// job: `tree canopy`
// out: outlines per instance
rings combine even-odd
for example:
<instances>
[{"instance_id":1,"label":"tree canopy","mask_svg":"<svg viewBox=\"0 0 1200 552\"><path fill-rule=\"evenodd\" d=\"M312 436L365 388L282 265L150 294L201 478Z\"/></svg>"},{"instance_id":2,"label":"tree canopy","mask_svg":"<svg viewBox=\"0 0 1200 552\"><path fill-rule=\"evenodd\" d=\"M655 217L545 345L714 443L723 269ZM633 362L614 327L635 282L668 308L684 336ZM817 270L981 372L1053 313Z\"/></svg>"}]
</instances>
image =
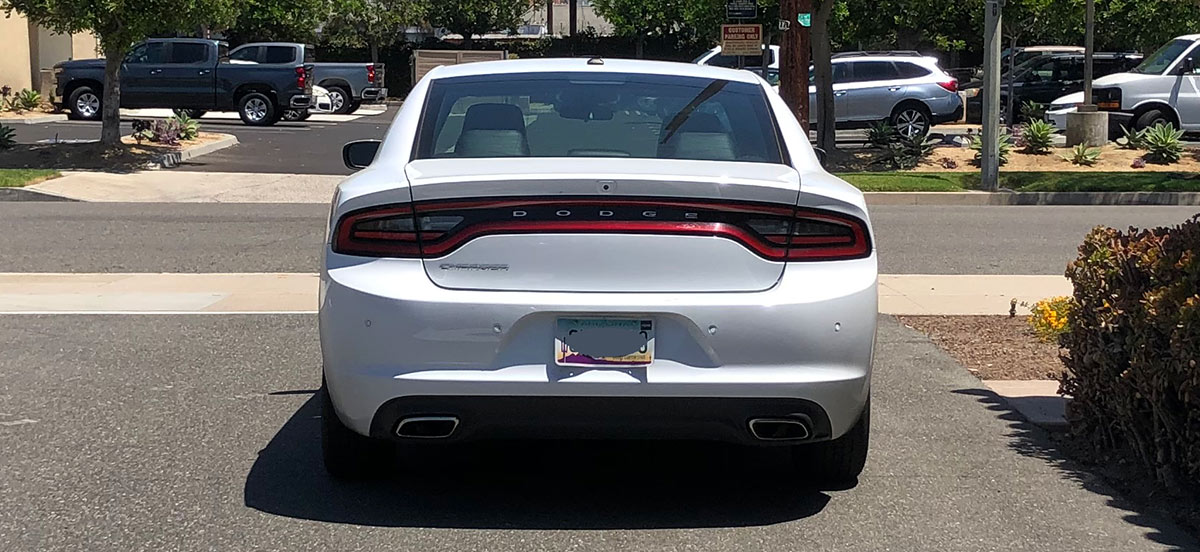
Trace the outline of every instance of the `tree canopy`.
<instances>
[{"instance_id":1,"label":"tree canopy","mask_svg":"<svg viewBox=\"0 0 1200 552\"><path fill-rule=\"evenodd\" d=\"M366 47L370 49L373 61L378 61L378 51L404 38L404 30L409 26L419 24L428 13L431 3L427 0L335 0L334 12L322 32L324 38L331 44L343 46Z\"/></svg>"},{"instance_id":2,"label":"tree canopy","mask_svg":"<svg viewBox=\"0 0 1200 552\"><path fill-rule=\"evenodd\" d=\"M473 35L480 35L493 31L514 31L522 22L524 16L533 6L533 0L437 0L431 3L428 18L430 24L435 27L440 27L464 36L464 47L469 48L473 45Z\"/></svg>"}]
</instances>

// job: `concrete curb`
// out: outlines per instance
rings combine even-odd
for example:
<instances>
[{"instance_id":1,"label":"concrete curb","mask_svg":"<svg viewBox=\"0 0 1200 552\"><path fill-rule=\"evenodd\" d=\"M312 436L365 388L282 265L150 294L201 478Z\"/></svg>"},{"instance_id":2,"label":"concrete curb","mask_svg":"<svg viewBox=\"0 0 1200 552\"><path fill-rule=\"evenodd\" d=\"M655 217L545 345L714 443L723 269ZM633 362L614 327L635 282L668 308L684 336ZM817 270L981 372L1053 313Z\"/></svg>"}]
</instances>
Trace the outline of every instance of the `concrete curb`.
<instances>
[{"instance_id":1,"label":"concrete curb","mask_svg":"<svg viewBox=\"0 0 1200 552\"><path fill-rule=\"evenodd\" d=\"M64 121L68 121L68 116L64 114L45 114L41 115L21 118L0 118L0 124L20 124L29 125Z\"/></svg>"},{"instance_id":2,"label":"concrete curb","mask_svg":"<svg viewBox=\"0 0 1200 552\"><path fill-rule=\"evenodd\" d=\"M969 191L965 192L864 192L867 205L986 206L1021 205L1026 206L1080 205L1091 206L1178 205L1200 205L1200 192L999 192L988 192Z\"/></svg>"},{"instance_id":3,"label":"concrete curb","mask_svg":"<svg viewBox=\"0 0 1200 552\"><path fill-rule=\"evenodd\" d=\"M219 140L201 145L188 148L175 152L170 152L162 155L158 160L158 164L165 168L172 168L184 161L233 146L239 143L237 137L233 135L226 135L226 137Z\"/></svg>"},{"instance_id":4,"label":"concrete curb","mask_svg":"<svg viewBox=\"0 0 1200 552\"><path fill-rule=\"evenodd\" d=\"M22 188L10 187L0 188L0 202L39 201L79 201L74 199L54 194Z\"/></svg>"}]
</instances>

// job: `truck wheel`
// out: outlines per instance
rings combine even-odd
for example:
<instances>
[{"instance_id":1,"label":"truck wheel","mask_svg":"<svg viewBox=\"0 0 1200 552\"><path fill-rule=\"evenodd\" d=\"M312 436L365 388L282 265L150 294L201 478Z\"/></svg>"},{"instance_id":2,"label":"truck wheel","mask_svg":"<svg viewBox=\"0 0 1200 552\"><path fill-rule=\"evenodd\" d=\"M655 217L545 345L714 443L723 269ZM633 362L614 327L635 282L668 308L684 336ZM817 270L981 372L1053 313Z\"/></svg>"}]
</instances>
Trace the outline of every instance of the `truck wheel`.
<instances>
[{"instance_id":1,"label":"truck wheel","mask_svg":"<svg viewBox=\"0 0 1200 552\"><path fill-rule=\"evenodd\" d=\"M294 122L295 121L302 121L306 120L310 117L311 113L308 109L289 109L284 111L281 119L284 121Z\"/></svg>"},{"instance_id":2,"label":"truck wheel","mask_svg":"<svg viewBox=\"0 0 1200 552\"><path fill-rule=\"evenodd\" d=\"M1175 121L1173 116L1163 110L1154 108L1147 111L1137 118L1135 122L1135 129L1141 130L1161 124L1167 124L1178 128L1178 124Z\"/></svg>"},{"instance_id":3,"label":"truck wheel","mask_svg":"<svg viewBox=\"0 0 1200 552\"><path fill-rule=\"evenodd\" d=\"M348 114L352 114L358 110L361 106L363 102L356 100L351 102L349 110L347 112Z\"/></svg>"},{"instance_id":4,"label":"truck wheel","mask_svg":"<svg viewBox=\"0 0 1200 552\"><path fill-rule=\"evenodd\" d=\"M68 107L71 119L88 120L100 120L102 117L101 100L101 96L99 92L88 86L82 86L73 90L68 99Z\"/></svg>"},{"instance_id":5,"label":"truck wheel","mask_svg":"<svg viewBox=\"0 0 1200 552\"><path fill-rule=\"evenodd\" d=\"M178 116L185 115L192 119L198 119L208 112L206 110L198 109L185 109L177 108L172 111Z\"/></svg>"},{"instance_id":6,"label":"truck wheel","mask_svg":"<svg viewBox=\"0 0 1200 552\"><path fill-rule=\"evenodd\" d=\"M331 86L327 88L331 104L332 112L336 114L346 114L350 112L353 100L349 91L345 88L341 86Z\"/></svg>"},{"instance_id":7,"label":"truck wheel","mask_svg":"<svg viewBox=\"0 0 1200 552\"><path fill-rule=\"evenodd\" d=\"M275 124L281 115L272 100L266 95L260 92L251 92L241 97L239 101L239 116L245 124L253 126L269 126Z\"/></svg>"}]
</instances>

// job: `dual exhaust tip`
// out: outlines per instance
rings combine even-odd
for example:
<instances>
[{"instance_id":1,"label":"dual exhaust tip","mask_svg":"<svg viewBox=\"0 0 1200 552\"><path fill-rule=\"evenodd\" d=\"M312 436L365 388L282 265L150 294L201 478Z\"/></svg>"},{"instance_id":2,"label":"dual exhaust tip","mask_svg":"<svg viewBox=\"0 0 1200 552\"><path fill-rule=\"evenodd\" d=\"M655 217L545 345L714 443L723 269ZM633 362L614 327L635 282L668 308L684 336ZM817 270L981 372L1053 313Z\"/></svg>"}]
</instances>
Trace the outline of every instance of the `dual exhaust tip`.
<instances>
[{"instance_id":1,"label":"dual exhaust tip","mask_svg":"<svg viewBox=\"0 0 1200 552\"><path fill-rule=\"evenodd\" d=\"M812 435L808 421L797 418L754 418L749 421L749 431L756 439L764 441L797 441L809 439ZM400 421L395 430L396 435L403 438L432 439L450 438L459 427L459 418L452 416L421 416L405 418Z\"/></svg>"},{"instance_id":2,"label":"dual exhaust tip","mask_svg":"<svg viewBox=\"0 0 1200 552\"><path fill-rule=\"evenodd\" d=\"M402 419L397 426L395 432L397 436L405 438L436 439L447 438L454 433L459 424L459 418L451 416L424 416L422 417L411 417Z\"/></svg>"},{"instance_id":3,"label":"dual exhaust tip","mask_svg":"<svg viewBox=\"0 0 1200 552\"><path fill-rule=\"evenodd\" d=\"M809 439L812 435L808 421L797 418L754 418L749 421L749 430L756 439L764 441L797 441Z\"/></svg>"}]
</instances>

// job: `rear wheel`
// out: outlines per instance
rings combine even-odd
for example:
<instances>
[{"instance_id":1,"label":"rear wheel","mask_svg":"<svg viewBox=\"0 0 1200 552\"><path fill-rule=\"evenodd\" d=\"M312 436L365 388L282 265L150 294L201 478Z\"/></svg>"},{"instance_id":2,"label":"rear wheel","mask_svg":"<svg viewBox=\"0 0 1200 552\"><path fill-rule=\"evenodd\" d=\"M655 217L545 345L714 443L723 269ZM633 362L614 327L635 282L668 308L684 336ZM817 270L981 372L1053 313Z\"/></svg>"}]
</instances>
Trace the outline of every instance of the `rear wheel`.
<instances>
[{"instance_id":1,"label":"rear wheel","mask_svg":"<svg viewBox=\"0 0 1200 552\"><path fill-rule=\"evenodd\" d=\"M351 114L357 111L361 106L363 102L355 100L351 102L349 109L347 111L348 114Z\"/></svg>"},{"instance_id":2,"label":"rear wheel","mask_svg":"<svg viewBox=\"0 0 1200 552\"><path fill-rule=\"evenodd\" d=\"M332 112L336 114L346 114L350 112L353 101L351 94L347 89L341 86L327 86Z\"/></svg>"},{"instance_id":3,"label":"rear wheel","mask_svg":"<svg viewBox=\"0 0 1200 552\"><path fill-rule=\"evenodd\" d=\"M333 478L345 480L362 479L378 475L394 456L391 443L360 435L344 425L335 410L327 388L324 382L319 391L321 406L321 432L323 461L326 470Z\"/></svg>"},{"instance_id":4,"label":"rear wheel","mask_svg":"<svg viewBox=\"0 0 1200 552\"><path fill-rule=\"evenodd\" d=\"M309 110L305 109L288 109L283 112L282 120L287 121L303 121L308 119L311 114Z\"/></svg>"},{"instance_id":5,"label":"rear wheel","mask_svg":"<svg viewBox=\"0 0 1200 552\"><path fill-rule=\"evenodd\" d=\"M856 424L844 435L836 439L824 442L795 446L792 451L794 466L804 478L816 483L853 483L864 469L868 451L870 426L870 403L868 402Z\"/></svg>"},{"instance_id":6,"label":"rear wheel","mask_svg":"<svg viewBox=\"0 0 1200 552\"><path fill-rule=\"evenodd\" d=\"M101 99L100 92L88 86L81 86L72 91L68 99L68 107L71 119L88 120L100 120L102 115L101 108Z\"/></svg>"},{"instance_id":7,"label":"rear wheel","mask_svg":"<svg viewBox=\"0 0 1200 552\"><path fill-rule=\"evenodd\" d=\"M271 98L260 92L252 92L243 96L239 101L239 115L245 124L253 126L269 126L275 124L281 115Z\"/></svg>"},{"instance_id":8,"label":"rear wheel","mask_svg":"<svg viewBox=\"0 0 1200 552\"><path fill-rule=\"evenodd\" d=\"M1161 124L1168 124L1178 128L1178 125L1172 115L1163 109L1153 108L1146 111L1139 116L1135 122L1135 130L1141 130Z\"/></svg>"},{"instance_id":9,"label":"rear wheel","mask_svg":"<svg viewBox=\"0 0 1200 552\"><path fill-rule=\"evenodd\" d=\"M907 139L921 138L928 134L932 125L932 119L929 110L924 105L916 103L903 103L895 109L891 117L891 124L898 134Z\"/></svg>"}]
</instances>

